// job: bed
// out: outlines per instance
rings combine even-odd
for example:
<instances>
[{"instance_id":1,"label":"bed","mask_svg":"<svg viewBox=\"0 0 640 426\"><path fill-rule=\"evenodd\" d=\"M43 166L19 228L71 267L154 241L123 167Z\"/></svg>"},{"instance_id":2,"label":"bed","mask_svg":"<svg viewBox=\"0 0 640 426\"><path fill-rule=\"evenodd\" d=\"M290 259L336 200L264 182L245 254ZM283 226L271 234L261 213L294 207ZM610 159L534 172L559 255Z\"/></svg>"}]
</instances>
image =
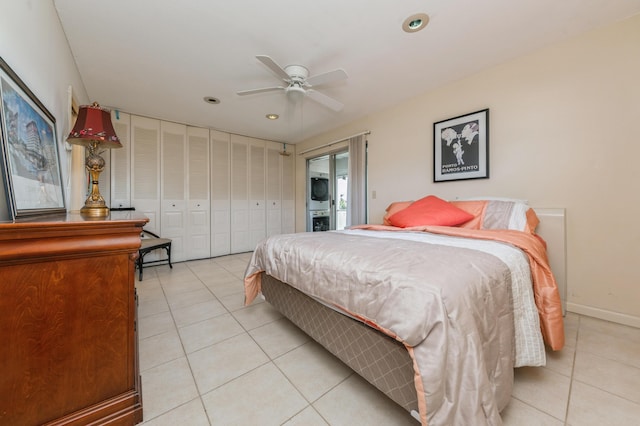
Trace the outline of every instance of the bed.
<instances>
[{"instance_id":1,"label":"bed","mask_svg":"<svg viewBox=\"0 0 640 426\"><path fill-rule=\"evenodd\" d=\"M256 247L245 274L245 303L249 304L260 294L285 316L425 425L501 425L500 412L510 401L514 367L545 365L545 344L555 350L561 349L564 343L560 292L549 266L545 243L535 231L540 220L532 208L522 201L486 200L444 201L432 195L416 201L393 203L387 210L383 224L358 226L344 231L280 235L267 238Z\"/></svg>"}]
</instances>

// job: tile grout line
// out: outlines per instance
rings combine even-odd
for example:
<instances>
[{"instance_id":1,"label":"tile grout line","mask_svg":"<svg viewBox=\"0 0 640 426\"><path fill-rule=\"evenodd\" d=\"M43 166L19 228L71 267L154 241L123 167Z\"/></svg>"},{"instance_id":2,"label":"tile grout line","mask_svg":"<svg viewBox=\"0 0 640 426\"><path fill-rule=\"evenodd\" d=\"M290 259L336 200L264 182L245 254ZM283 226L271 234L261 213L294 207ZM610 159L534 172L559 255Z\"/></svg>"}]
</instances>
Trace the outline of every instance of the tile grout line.
<instances>
[{"instance_id":1,"label":"tile grout line","mask_svg":"<svg viewBox=\"0 0 640 426\"><path fill-rule=\"evenodd\" d=\"M198 385L198 383L195 377L194 372L183 342L179 332L179 328L175 320L172 308L166 293L161 277L158 277L160 282L161 287L173 322L183 353L185 359L190 372L196 390L198 395L197 397L200 401L200 403L207 418L209 425L212 426L212 422L203 400L202 399L202 394ZM185 262L187 269L204 285L201 279L195 274L188 265L188 262ZM204 287L210 291L206 285ZM176 408L175 406L172 410ZM170 412L170 410L166 412Z\"/></svg>"},{"instance_id":2,"label":"tile grout line","mask_svg":"<svg viewBox=\"0 0 640 426\"><path fill-rule=\"evenodd\" d=\"M224 385L223 384L203 394L200 388L196 379L195 374L191 365L191 362L184 346L183 340L178 330L178 336L186 358L196 389L198 393L198 399L199 399L204 411L210 426L212 426L213 422L212 418L209 414L207 407L203 400L203 395L213 391ZM204 286L207 290L223 308L232 318L237 321L230 310L228 309L211 289L206 284L195 271L191 268L187 261L187 267L196 277ZM214 263L226 271L231 273L228 269L219 263L214 260ZM237 337L240 333L229 338ZM237 377L232 380L226 383L228 383L238 378ZM171 308L170 304L169 306L170 310ZM242 327L242 324L239 325ZM176 326L177 329L177 323Z\"/></svg>"},{"instance_id":3,"label":"tile grout line","mask_svg":"<svg viewBox=\"0 0 640 426\"><path fill-rule=\"evenodd\" d=\"M198 395L197 398L194 398L168 410L160 413L152 418L144 420L143 424L150 420L156 419L180 407L197 399L199 399L200 403L207 418L207 422L212 426L212 421L202 398L203 394L200 389L193 370L181 336L179 332L179 328L176 322L171 305L167 296L167 293L163 284L162 275L154 271L154 278L158 279L160 287L172 321L182 349L183 355L186 361L196 390ZM184 262L185 266L198 281L203 284L207 291L211 293L216 300L223 308L230 315L235 319L232 313L218 298L215 294L204 282L193 269L189 266L188 262ZM175 358L153 367L154 368L167 363L172 362L180 358ZM222 265L218 264L219 266L232 275L235 276L232 272ZM239 323L245 333L251 337L244 327ZM269 360L271 358L265 354ZM233 336L234 338L240 334ZM236 379L237 377L230 381L230 382ZM143 397L143 405L144 403L144 395ZM266 363L261 365L266 365Z\"/></svg>"},{"instance_id":4,"label":"tile grout line","mask_svg":"<svg viewBox=\"0 0 640 426\"><path fill-rule=\"evenodd\" d=\"M575 347L571 367L571 373L570 378L569 389L565 411L564 425L566 426L570 425L568 424L569 412L571 403L571 399L573 388L574 381L575 367L578 350L578 343L580 335L581 321L582 316L578 316L578 323L576 332Z\"/></svg>"},{"instance_id":5,"label":"tile grout line","mask_svg":"<svg viewBox=\"0 0 640 426\"><path fill-rule=\"evenodd\" d=\"M232 312L229 313L234 317L241 327L248 336L264 354L268 360L268 361L252 369L216 388L216 389L234 381L266 365L270 364L279 371L286 380L307 403L302 409L295 413L289 418L285 420L282 424L285 424L303 411L309 408L313 409L328 425L329 423L322 414L317 411L313 404L291 380L279 366L275 362L275 360L300 347L309 342L309 341L273 358L266 352L250 332L251 331L256 329L273 323L282 319L287 319L284 316L260 325L260 326L250 330L245 327L241 322L236 319ZM321 395L320 397L332 390L346 379L345 379ZM246 309L249 307L244 307L238 310Z\"/></svg>"}]
</instances>

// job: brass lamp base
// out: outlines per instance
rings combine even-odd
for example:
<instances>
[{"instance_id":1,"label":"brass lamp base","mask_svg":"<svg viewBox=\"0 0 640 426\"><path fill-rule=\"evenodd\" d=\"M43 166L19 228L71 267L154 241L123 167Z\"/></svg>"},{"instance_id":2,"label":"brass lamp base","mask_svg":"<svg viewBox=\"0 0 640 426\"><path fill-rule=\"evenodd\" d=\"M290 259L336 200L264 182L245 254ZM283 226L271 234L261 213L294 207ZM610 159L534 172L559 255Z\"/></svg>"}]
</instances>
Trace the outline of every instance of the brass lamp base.
<instances>
[{"instance_id":1,"label":"brass lamp base","mask_svg":"<svg viewBox=\"0 0 640 426\"><path fill-rule=\"evenodd\" d=\"M85 165L90 175L92 187L92 191L88 198L86 199L84 207L81 208L80 213L85 216L90 217L104 217L109 215L109 210L103 197L99 191L99 175L103 170L105 165L105 161L97 151L97 142L93 141L89 148L89 155L87 156Z\"/></svg>"},{"instance_id":2,"label":"brass lamp base","mask_svg":"<svg viewBox=\"0 0 640 426\"><path fill-rule=\"evenodd\" d=\"M110 209L105 206L89 206L85 205L80 211L81 215L91 217L105 217L109 215Z\"/></svg>"}]
</instances>

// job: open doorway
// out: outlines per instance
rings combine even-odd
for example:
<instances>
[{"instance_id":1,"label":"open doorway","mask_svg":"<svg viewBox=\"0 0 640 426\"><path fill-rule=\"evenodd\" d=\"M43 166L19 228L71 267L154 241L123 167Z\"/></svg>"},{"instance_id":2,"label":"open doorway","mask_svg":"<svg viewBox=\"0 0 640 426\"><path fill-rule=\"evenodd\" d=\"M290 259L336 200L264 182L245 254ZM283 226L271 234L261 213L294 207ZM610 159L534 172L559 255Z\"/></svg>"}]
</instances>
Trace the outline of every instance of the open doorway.
<instances>
[{"instance_id":1,"label":"open doorway","mask_svg":"<svg viewBox=\"0 0 640 426\"><path fill-rule=\"evenodd\" d=\"M345 229L347 221L348 193L348 161L349 155L348 150L307 159L307 231L313 232Z\"/></svg>"},{"instance_id":2,"label":"open doorway","mask_svg":"<svg viewBox=\"0 0 640 426\"><path fill-rule=\"evenodd\" d=\"M334 180L335 186L336 202L334 207L335 223L335 230L342 230L346 228L347 222L348 190L349 177L348 174L348 161L349 155L348 150L337 154L335 154Z\"/></svg>"}]
</instances>

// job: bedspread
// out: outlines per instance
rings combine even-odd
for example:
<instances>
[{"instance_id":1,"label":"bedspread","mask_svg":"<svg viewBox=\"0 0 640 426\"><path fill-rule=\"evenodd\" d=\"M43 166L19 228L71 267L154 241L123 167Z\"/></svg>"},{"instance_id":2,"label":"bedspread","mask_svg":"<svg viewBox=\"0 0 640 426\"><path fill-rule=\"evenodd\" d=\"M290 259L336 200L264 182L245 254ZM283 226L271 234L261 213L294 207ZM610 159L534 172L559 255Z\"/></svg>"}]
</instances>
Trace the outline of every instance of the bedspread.
<instances>
[{"instance_id":1,"label":"bedspread","mask_svg":"<svg viewBox=\"0 0 640 426\"><path fill-rule=\"evenodd\" d=\"M529 259L529 266L531 271L535 301L540 319L541 330L545 341L550 348L557 351L564 347L564 330L561 301L556 281L550 268L546 252L546 243L538 236L532 233L509 230L474 230L455 227L433 226L421 226L409 228L400 228L382 225L358 225L351 229L363 229L383 231L404 232L426 232L459 237L485 240L506 242L519 248L525 252Z\"/></svg>"},{"instance_id":2,"label":"bedspread","mask_svg":"<svg viewBox=\"0 0 640 426\"><path fill-rule=\"evenodd\" d=\"M246 303L250 303L260 289L260 272L264 271L312 296L337 307L402 342L414 360L415 381L422 424L443 425L472 424L501 424L499 412L509 401L512 387L515 348L513 307L512 272L503 260L484 250L421 241L420 233L412 233L409 239L379 234L374 238L363 231L291 234L272 237L259 244L247 269L245 281ZM503 250L506 244L494 242Z\"/></svg>"}]
</instances>

